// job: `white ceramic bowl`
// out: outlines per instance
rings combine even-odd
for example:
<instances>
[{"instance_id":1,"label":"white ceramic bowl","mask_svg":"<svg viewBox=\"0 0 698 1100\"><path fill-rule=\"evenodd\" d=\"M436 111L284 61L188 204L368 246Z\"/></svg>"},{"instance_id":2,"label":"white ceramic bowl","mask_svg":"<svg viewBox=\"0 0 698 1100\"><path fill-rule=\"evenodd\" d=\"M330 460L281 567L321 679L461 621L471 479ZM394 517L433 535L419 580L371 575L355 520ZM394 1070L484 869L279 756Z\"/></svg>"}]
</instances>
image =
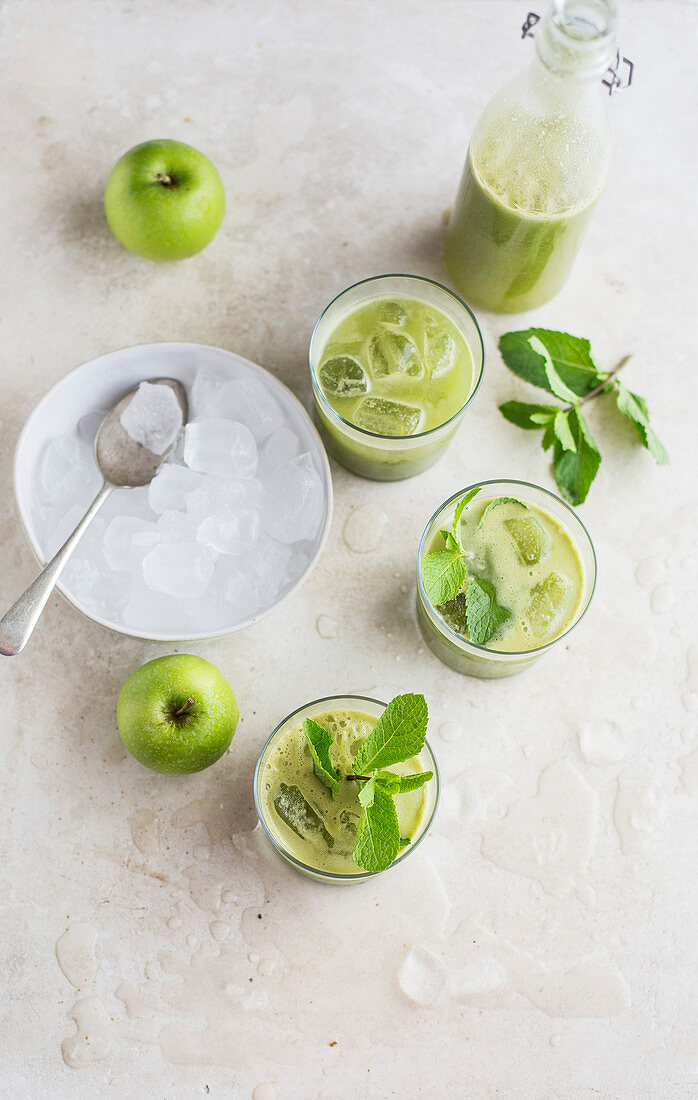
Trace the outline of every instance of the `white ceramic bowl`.
<instances>
[{"instance_id":1,"label":"white ceramic bowl","mask_svg":"<svg viewBox=\"0 0 698 1100\"><path fill-rule=\"evenodd\" d=\"M313 568L323 548L330 526L332 510L332 484L328 460L322 443L305 409L287 387L263 368L227 350L192 343L157 343L118 350L99 357L75 369L54 386L37 405L25 424L15 452L14 481L20 516L33 551L42 566L46 560L45 548L39 540L32 516L32 483L44 446L52 438L72 431L83 416L100 409L110 408L123 394L143 380L165 376L177 379L189 390L198 370L205 366L238 374L243 370L266 386L282 407L290 425L297 433L303 449L309 452L323 480L324 494L323 519L307 566L302 575L285 590L276 602L255 616L242 621L232 621L222 629L182 634L158 631L156 623L148 633L131 629L87 610L66 584L59 581L58 588L74 607L90 619L115 632L152 641L175 642L226 636L267 615L303 583Z\"/></svg>"}]
</instances>

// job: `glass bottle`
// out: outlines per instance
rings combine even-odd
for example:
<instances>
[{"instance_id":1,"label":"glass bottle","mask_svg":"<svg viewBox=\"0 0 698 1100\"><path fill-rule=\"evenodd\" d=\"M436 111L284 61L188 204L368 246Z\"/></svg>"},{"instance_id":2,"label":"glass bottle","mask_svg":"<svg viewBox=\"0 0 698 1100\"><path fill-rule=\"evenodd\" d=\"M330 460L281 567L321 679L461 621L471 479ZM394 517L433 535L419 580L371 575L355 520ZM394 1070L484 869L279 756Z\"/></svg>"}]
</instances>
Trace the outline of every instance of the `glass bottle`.
<instances>
[{"instance_id":1,"label":"glass bottle","mask_svg":"<svg viewBox=\"0 0 698 1100\"><path fill-rule=\"evenodd\" d=\"M536 28L534 61L494 96L475 125L448 231L445 257L452 282L466 300L491 310L515 313L535 308L552 298L565 283L595 204L604 185L610 161L611 141L601 79L617 59L615 0L556 0ZM616 69L610 68L611 78L605 82L610 92L621 84ZM525 37L537 18L531 14L523 29Z\"/></svg>"}]
</instances>

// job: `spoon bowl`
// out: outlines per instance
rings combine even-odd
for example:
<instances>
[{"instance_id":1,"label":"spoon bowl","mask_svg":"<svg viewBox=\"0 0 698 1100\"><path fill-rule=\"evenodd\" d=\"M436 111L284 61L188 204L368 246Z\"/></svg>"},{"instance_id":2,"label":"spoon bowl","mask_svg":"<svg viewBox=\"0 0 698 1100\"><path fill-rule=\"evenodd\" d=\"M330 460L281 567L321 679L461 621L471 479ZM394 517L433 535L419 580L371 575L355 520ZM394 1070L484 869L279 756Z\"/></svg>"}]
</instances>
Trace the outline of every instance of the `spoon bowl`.
<instances>
[{"instance_id":1,"label":"spoon bowl","mask_svg":"<svg viewBox=\"0 0 698 1100\"><path fill-rule=\"evenodd\" d=\"M105 480L99 492L74 530L62 546L0 620L0 655L14 656L25 647L51 594L65 566L88 526L114 488L133 488L147 485L154 477L160 466L172 449L174 442L161 454L157 455L131 437L121 423L121 416L140 387L140 382L120 399L105 416L97 432L94 449L95 459ZM182 412L182 424L186 423L188 412L187 394L180 382L170 378L150 379L150 385L166 385L172 389Z\"/></svg>"}]
</instances>

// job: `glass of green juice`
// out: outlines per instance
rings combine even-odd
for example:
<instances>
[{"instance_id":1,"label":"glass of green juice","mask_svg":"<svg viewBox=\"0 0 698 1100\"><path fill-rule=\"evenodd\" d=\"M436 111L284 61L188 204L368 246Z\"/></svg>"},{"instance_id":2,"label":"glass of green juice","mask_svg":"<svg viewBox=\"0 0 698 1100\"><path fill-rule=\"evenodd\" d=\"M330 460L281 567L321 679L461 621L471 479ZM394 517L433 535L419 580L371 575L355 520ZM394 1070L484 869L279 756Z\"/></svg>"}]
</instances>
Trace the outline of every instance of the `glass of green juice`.
<instances>
[{"instance_id":1,"label":"glass of green juice","mask_svg":"<svg viewBox=\"0 0 698 1100\"><path fill-rule=\"evenodd\" d=\"M596 584L596 558L591 538L578 516L561 498L539 486L516 480L492 480L478 483L480 490L463 510L455 525L468 575L457 597L436 607L428 597L422 567L427 554L447 549L458 503L478 485L470 486L447 499L432 516L423 533L418 552L417 617L424 640L439 659L458 672L483 678L501 678L520 672L561 641L580 620L589 606ZM485 592L494 595L502 620L485 643L475 644L469 636L466 595L468 578L480 580Z\"/></svg>"},{"instance_id":2,"label":"glass of green juice","mask_svg":"<svg viewBox=\"0 0 698 1100\"><path fill-rule=\"evenodd\" d=\"M259 820L265 833L280 856L296 870L318 881L340 885L363 882L376 876L361 869L352 858L360 807L356 783L343 782L335 799L316 775L302 725L304 719L311 718L328 730L334 741L331 751L333 765L341 775L351 774L353 760L385 709L385 703L364 696L346 695L325 697L309 703L290 714L274 730L261 752L254 774L254 799ZM416 790L397 796L395 800L401 837L406 841L388 870L400 863L416 848L428 831L436 813L439 796L439 772L432 752L426 740L418 756L387 769L401 775L427 771L433 772L433 778Z\"/></svg>"},{"instance_id":3,"label":"glass of green juice","mask_svg":"<svg viewBox=\"0 0 698 1100\"><path fill-rule=\"evenodd\" d=\"M310 367L317 418L327 450L345 467L361 476L377 480L397 480L415 475L433 464L450 442L479 386L484 366L484 346L478 323L467 305L446 287L423 277L395 274L368 278L346 289L328 305L317 322L310 342Z\"/></svg>"}]
</instances>

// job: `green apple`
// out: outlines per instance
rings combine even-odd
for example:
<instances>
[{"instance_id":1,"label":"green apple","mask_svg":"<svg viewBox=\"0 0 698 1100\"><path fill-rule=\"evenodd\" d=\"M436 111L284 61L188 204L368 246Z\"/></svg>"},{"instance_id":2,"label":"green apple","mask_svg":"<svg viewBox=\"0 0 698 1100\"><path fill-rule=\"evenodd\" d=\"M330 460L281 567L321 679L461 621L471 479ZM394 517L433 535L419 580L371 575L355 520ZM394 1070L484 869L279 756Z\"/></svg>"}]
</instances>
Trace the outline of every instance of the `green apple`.
<instances>
[{"instance_id":1,"label":"green apple","mask_svg":"<svg viewBox=\"0 0 698 1100\"><path fill-rule=\"evenodd\" d=\"M146 258L162 262L180 260L197 254L210 243L221 225L225 211L225 192L218 171L207 157L187 144L171 140L154 140L137 145L124 154L116 164L108 180L104 201L106 217L112 232L125 247Z\"/></svg>"},{"instance_id":2,"label":"green apple","mask_svg":"<svg viewBox=\"0 0 698 1100\"><path fill-rule=\"evenodd\" d=\"M185 774L202 770L217 761L229 747L239 719L239 709L231 686L219 670L201 657L183 654L158 657L137 669L124 684L117 703L117 722L122 741L130 753L145 766L165 774Z\"/></svg>"}]
</instances>

